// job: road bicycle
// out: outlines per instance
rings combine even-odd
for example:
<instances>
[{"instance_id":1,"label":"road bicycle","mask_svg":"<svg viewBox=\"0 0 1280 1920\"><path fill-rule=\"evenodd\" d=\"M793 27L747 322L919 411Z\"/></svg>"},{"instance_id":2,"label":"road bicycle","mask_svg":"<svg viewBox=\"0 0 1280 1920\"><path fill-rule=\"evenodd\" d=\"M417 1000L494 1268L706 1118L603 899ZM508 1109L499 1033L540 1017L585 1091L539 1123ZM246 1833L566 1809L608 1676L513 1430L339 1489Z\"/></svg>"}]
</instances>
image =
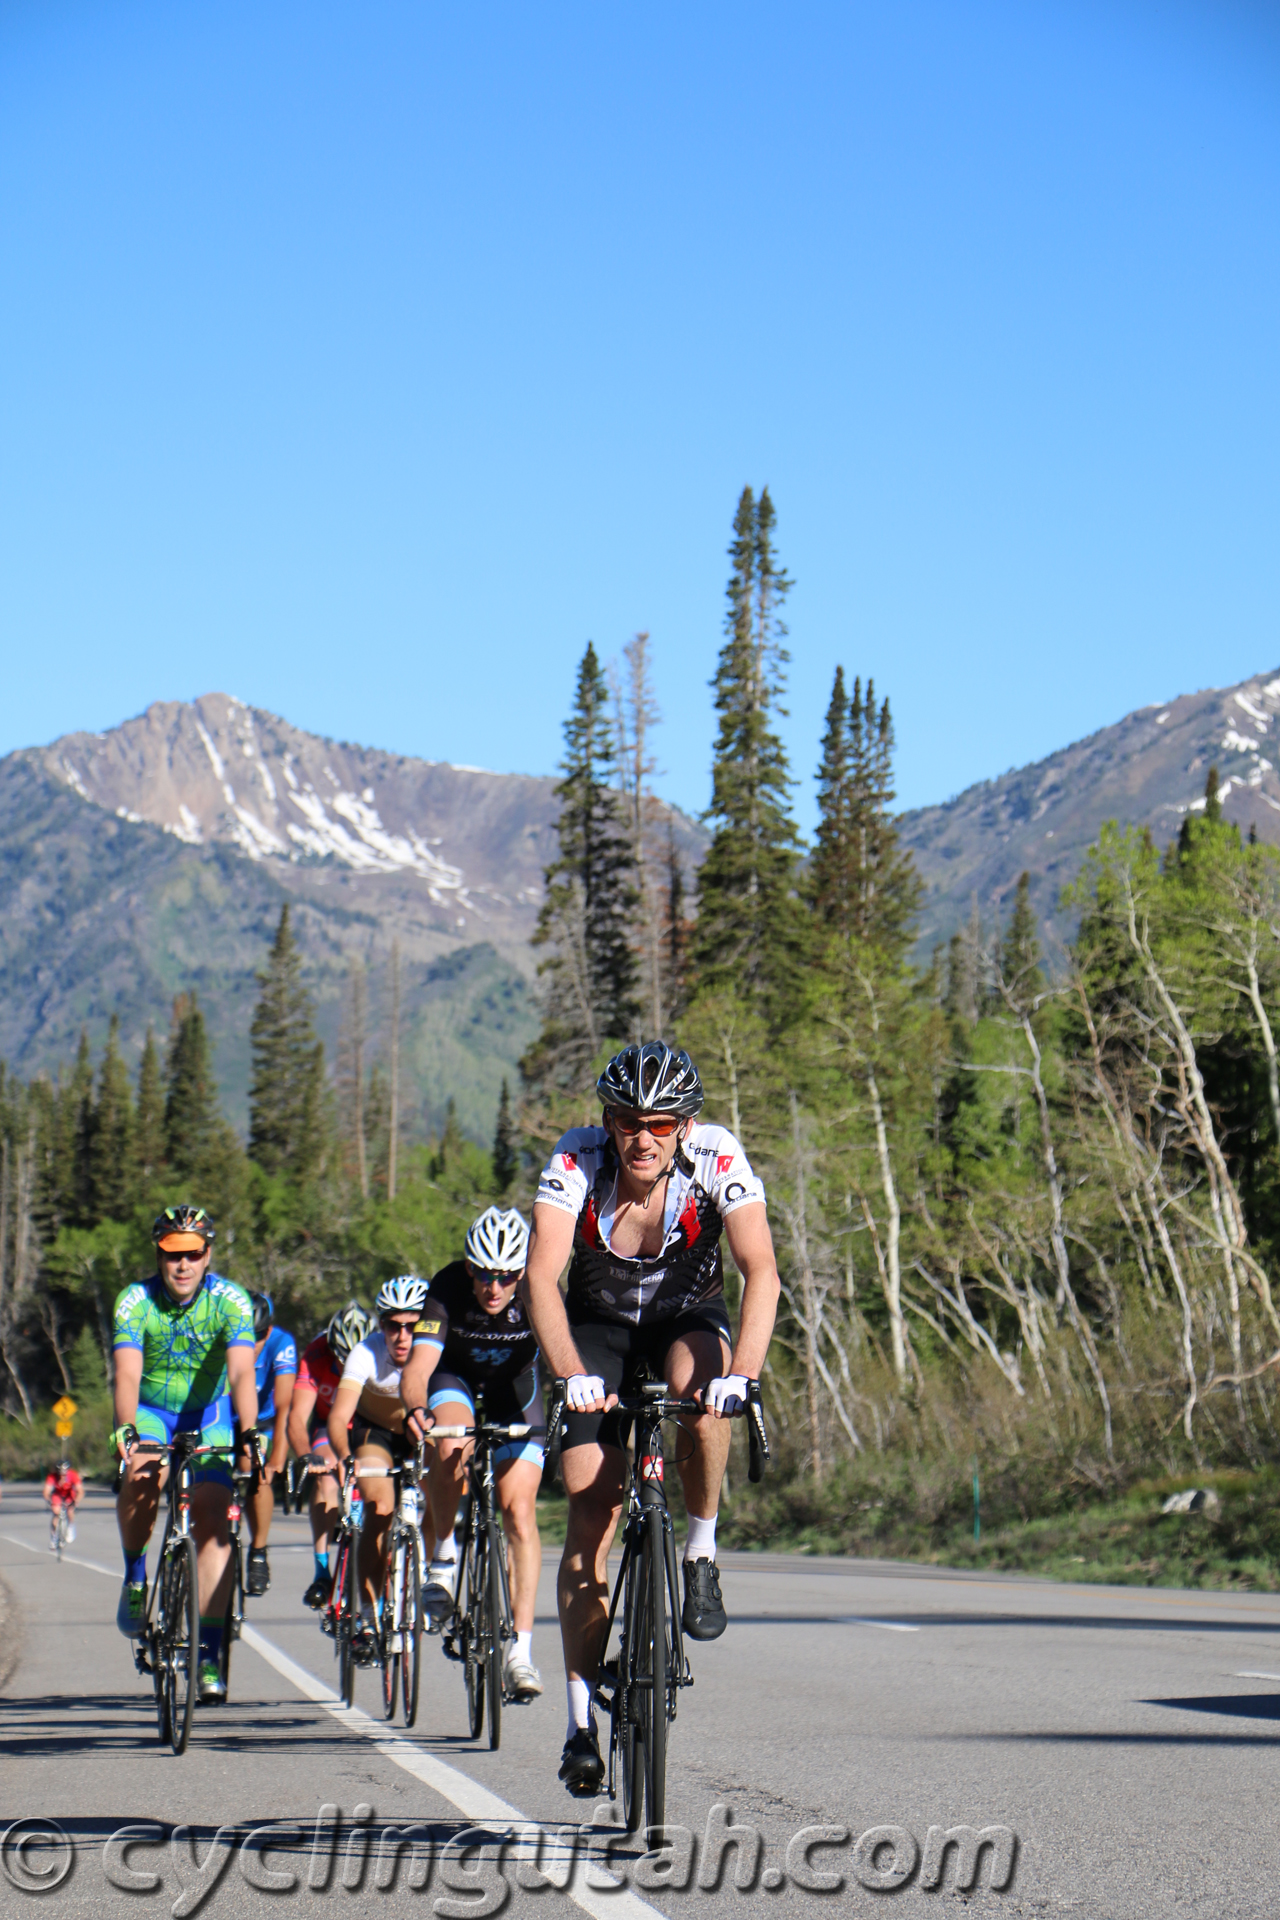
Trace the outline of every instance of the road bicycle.
<instances>
[{"instance_id":1,"label":"road bicycle","mask_svg":"<svg viewBox=\"0 0 1280 1920\"><path fill-rule=\"evenodd\" d=\"M594 1697L610 1714L608 1795L615 1800L621 1786L625 1831L635 1834L643 1823L651 1830L664 1827L668 1733L676 1715L679 1689L694 1682L683 1645L678 1571L673 1525L666 1498L663 1421L706 1412L700 1400L673 1396L664 1381L640 1378L635 1393L618 1397L616 1412L635 1427L634 1458L627 1458L626 1515L622 1541L622 1558L610 1603ZM770 1456L758 1381L749 1381L745 1412L748 1423L750 1481L759 1482ZM548 1451L553 1467L558 1459L564 1408L564 1382L557 1381L548 1426ZM616 1624L619 1636L612 1655L608 1649Z\"/></svg>"},{"instance_id":2,"label":"road bicycle","mask_svg":"<svg viewBox=\"0 0 1280 1920\"><path fill-rule=\"evenodd\" d=\"M378 1622L378 1656L382 1671L384 1718L392 1720L400 1697L405 1725L412 1728L417 1716L424 1621L422 1608L423 1546L421 1533L423 1449L419 1447L412 1458L380 1472L389 1472L394 1480L395 1508L387 1539L382 1598Z\"/></svg>"},{"instance_id":3,"label":"road bicycle","mask_svg":"<svg viewBox=\"0 0 1280 1920\"><path fill-rule=\"evenodd\" d=\"M199 1610L197 1548L191 1520L191 1502L196 1460L207 1457L229 1461L230 1449L201 1445L199 1432L179 1432L168 1444L142 1439L132 1448L135 1455L168 1455L167 1512L156 1575L149 1594L143 1632L133 1647L137 1670L152 1675L159 1742L168 1742L177 1756L186 1750L197 1691L199 1648ZM224 1630L222 1659L224 1678L229 1660L229 1639ZM233 1622L237 1584L234 1575L232 1596L227 1619ZM233 1559L238 1563L238 1523Z\"/></svg>"},{"instance_id":4,"label":"road bicycle","mask_svg":"<svg viewBox=\"0 0 1280 1920\"><path fill-rule=\"evenodd\" d=\"M62 1559L64 1548L70 1540L72 1522L70 1513L65 1502L61 1502L51 1515L51 1534L50 1545L58 1561Z\"/></svg>"},{"instance_id":5,"label":"road bicycle","mask_svg":"<svg viewBox=\"0 0 1280 1920\"><path fill-rule=\"evenodd\" d=\"M343 1704L348 1707L353 1705L356 1661L353 1650L353 1643L359 1619L359 1546L363 1523L363 1501L359 1488L359 1478L384 1471L380 1468L360 1468L352 1461L352 1471L343 1475L338 1519L333 1529L334 1576L329 1598L320 1614L320 1630L333 1637L339 1666L339 1691Z\"/></svg>"},{"instance_id":6,"label":"road bicycle","mask_svg":"<svg viewBox=\"0 0 1280 1920\"><path fill-rule=\"evenodd\" d=\"M529 1423L495 1424L483 1420L483 1394L477 1394L475 1425L435 1426L425 1436L430 1441L451 1438L473 1440L462 1534L458 1549L460 1574L454 1608L442 1635L445 1656L464 1664L470 1738L478 1740L487 1715L489 1748L497 1751L501 1736L504 1647L514 1637L505 1538L496 1496L494 1448L510 1441L527 1439L536 1432Z\"/></svg>"}]
</instances>

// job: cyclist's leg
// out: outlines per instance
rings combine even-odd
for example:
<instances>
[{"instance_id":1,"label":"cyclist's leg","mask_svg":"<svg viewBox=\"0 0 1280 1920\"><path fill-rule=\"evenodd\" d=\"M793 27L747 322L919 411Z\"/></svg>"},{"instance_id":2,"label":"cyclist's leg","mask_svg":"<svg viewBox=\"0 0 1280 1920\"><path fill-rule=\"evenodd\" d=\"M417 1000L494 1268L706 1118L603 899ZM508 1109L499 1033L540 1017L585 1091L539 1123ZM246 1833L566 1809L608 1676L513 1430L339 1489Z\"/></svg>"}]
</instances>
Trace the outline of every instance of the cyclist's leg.
<instances>
[{"instance_id":1,"label":"cyclist's leg","mask_svg":"<svg viewBox=\"0 0 1280 1920\"><path fill-rule=\"evenodd\" d=\"M475 1447L471 1439L446 1439L430 1446L428 1487L432 1530L435 1535L423 1604L436 1624L448 1617L456 1590L457 1568L456 1515L467 1484L467 1467ZM469 1386L455 1375L437 1372L433 1378L427 1406L438 1426L465 1426L475 1423L475 1409Z\"/></svg>"},{"instance_id":2,"label":"cyclist's leg","mask_svg":"<svg viewBox=\"0 0 1280 1920\"><path fill-rule=\"evenodd\" d=\"M155 1522L160 1497L168 1478L167 1455L141 1453L135 1449L125 1468L117 1498L117 1514L125 1571L117 1612L117 1627L130 1638L137 1638L143 1633L146 1605L146 1552ZM166 1444L172 1436L177 1416L140 1403L134 1421L140 1438Z\"/></svg>"},{"instance_id":3,"label":"cyclist's leg","mask_svg":"<svg viewBox=\"0 0 1280 1920\"><path fill-rule=\"evenodd\" d=\"M200 1624L200 1690L202 1699L225 1697L220 1668L221 1641L233 1580L229 1518L232 1484L231 1468L235 1442L234 1419L229 1394L202 1409L186 1411L181 1418L182 1427L198 1427L201 1445L223 1450L212 1458L198 1458L193 1462L192 1525L197 1551L197 1578Z\"/></svg>"},{"instance_id":4,"label":"cyclist's leg","mask_svg":"<svg viewBox=\"0 0 1280 1920\"><path fill-rule=\"evenodd\" d=\"M624 1481L624 1461L617 1418L612 1414L568 1414L564 1415L561 1468L568 1504L565 1545L558 1575L557 1592L569 1705L569 1733L591 1725L591 1695L603 1648L608 1612L608 1554L621 1512ZM574 1339L586 1371L604 1379L608 1393L620 1390L635 1341L634 1327L587 1321L572 1326Z\"/></svg>"},{"instance_id":5,"label":"cyclist's leg","mask_svg":"<svg viewBox=\"0 0 1280 1920\"><path fill-rule=\"evenodd\" d=\"M692 1445L683 1449L678 1464L689 1522L684 1553L683 1630L694 1640L718 1638L727 1625L716 1565L716 1523L720 1491L728 1458L730 1438L729 1421L708 1416L682 1418L681 1425ZM673 1391L684 1398L724 1371L731 1359L728 1327L721 1302L678 1317L664 1360L664 1374Z\"/></svg>"},{"instance_id":6,"label":"cyclist's leg","mask_svg":"<svg viewBox=\"0 0 1280 1920\"><path fill-rule=\"evenodd\" d=\"M264 1472L259 1475L257 1484L251 1496L249 1510L252 1550L263 1550L267 1547L274 1506L274 1499L271 1486ZM270 1421L258 1427L261 1454L264 1461L269 1456L274 1440L274 1423Z\"/></svg>"},{"instance_id":7,"label":"cyclist's leg","mask_svg":"<svg viewBox=\"0 0 1280 1920\"><path fill-rule=\"evenodd\" d=\"M372 1615L380 1598L385 1567L386 1537L394 1509L394 1485L389 1472L385 1475L362 1477L359 1484L364 1504L364 1516L360 1540L359 1568L362 1614ZM367 1438L355 1448L357 1466L378 1466L390 1469L394 1460L390 1446Z\"/></svg>"},{"instance_id":8,"label":"cyclist's leg","mask_svg":"<svg viewBox=\"0 0 1280 1920\"><path fill-rule=\"evenodd\" d=\"M316 1578L325 1578L328 1574L328 1553L332 1532L337 1520L339 1501L338 1485L332 1448L322 1426L309 1435L313 1455L321 1455L335 1467L330 1473L311 1469L309 1517L312 1535Z\"/></svg>"},{"instance_id":9,"label":"cyclist's leg","mask_svg":"<svg viewBox=\"0 0 1280 1920\"><path fill-rule=\"evenodd\" d=\"M541 1441L532 1437L525 1440L514 1440L498 1447L495 1453L497 1492L508 1544L509 1579L513 1620L522 1657L529 1659L529 1636L533 1628L536 1590L541 1567L541 1545L536 1516L536 1501L541 1481L544 1457ZM536 1365L501 1393L496 1420L541 1426L541 1389Z\"/></svg>"}]
</instances>

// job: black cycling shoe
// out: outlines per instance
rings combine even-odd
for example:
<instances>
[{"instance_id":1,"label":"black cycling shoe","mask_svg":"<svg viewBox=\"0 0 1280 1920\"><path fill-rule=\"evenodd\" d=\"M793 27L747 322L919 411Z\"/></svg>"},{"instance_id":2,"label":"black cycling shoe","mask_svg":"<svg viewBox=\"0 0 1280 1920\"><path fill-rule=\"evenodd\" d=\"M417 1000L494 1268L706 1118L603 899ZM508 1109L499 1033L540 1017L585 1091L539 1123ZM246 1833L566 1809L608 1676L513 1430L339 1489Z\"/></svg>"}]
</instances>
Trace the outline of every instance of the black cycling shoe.
<instances>
[{"instance_id":1,"label":"black cycling shoe","mask_svg":"<svg viewBox=\"0 0 1280 1920\"><path fill-rule=\"evenodd\" d=\"M376 1661L378 1653L378 1644L376 1631L372 1620L361 1619L357 1624L351 1639L351 1652L356 1664L363 1666L371 1665Z\"/></svg>"},{"instance_id":2,"label":"black cycling shoe","mask_svg":"<svg viewBox=\"0 0 1280 1920\"><path fill-rule=\"evenodd\" d=\"M564 1744L558 1777L574 1797L590 1797L598 1792L603 1781L605 1771L594 1726L577 1729Z\"/></svg>"},{"instance_id":3,"label":"black cycling shoe","mask_svg":"<svg viewBox=\"0 0 1280 1920\"><path fill-rule=\"evenodd\" d=\"M251 1548L248 1555L246 1578L247 1593L253 1597L260 1597L266 1593L270 1585L270 1573L267 1548Z\"/></svg>"},{"instance_id":4,"label":"black cycling shoe","mask_svg":"<svg viewBox=\"0 0 1280 1920\"><path fill-rule=\"evenodd\" d=\"M332 1592L333 1579L332 1575L326 1574L316 1576L303 1594L303 1604L309 1608L318 1611L326 1605Z\"/></svg>"},{"instance_id":5,"label":"black cycling shoe","mask_svg":"<svg viewBox=\"0 0 1280 1920\"><path fill-rule=\"evenodd\" d=\"M685 1595L682 1610L682 1628L685 1635L696 1641L710 1641L722 1635L728 1624L721 1593L718 1570L714 1561L703 1557L695 1561L684 1560Z\"/></svg>"}]
</instances>

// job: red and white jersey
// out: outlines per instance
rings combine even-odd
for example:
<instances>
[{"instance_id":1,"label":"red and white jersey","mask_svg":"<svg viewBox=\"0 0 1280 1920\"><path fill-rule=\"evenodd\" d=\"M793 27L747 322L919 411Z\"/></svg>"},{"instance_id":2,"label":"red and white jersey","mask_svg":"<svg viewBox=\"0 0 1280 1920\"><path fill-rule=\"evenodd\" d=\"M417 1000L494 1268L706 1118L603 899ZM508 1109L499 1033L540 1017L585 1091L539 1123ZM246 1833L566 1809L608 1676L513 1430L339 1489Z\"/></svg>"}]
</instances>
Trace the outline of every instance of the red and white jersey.
<instances>
[{"instance_id":1,"label":"red and white jersey","mask_svg":"<svg viewBox=\"0 0 1280 1920\"><path fill-rule=\"evenodd\" d=\"M631 1258L613 1253L610 1242L618 1201L618 1160L609 1134L601 1127L573 1129L562 1137L542 1174L535 1201L575 1215L574 1252L568 1279L567 1306L572 1320L602 1319L629 1324L665 1319L724 1293L720 1240L723 1220L742 1205L764 1202L765 1192L739 1141L725 1128L694 1123L680 1144L666 1185L663 1247L655 1257Z\"/></svg>"},{"instance_id":2,"label":"red and white jersey","mask_svg":"<svg viewBox=\"0 0 1280 1920\"><path fill-rule=\"evenodd\" d=\"M74 1469L70 1469L65 1475L48 1474L44 1486L46 1499L72 1505L77 1503L83 1492L83 1483L80 1474Z\"/></svg>"}]
</instances>

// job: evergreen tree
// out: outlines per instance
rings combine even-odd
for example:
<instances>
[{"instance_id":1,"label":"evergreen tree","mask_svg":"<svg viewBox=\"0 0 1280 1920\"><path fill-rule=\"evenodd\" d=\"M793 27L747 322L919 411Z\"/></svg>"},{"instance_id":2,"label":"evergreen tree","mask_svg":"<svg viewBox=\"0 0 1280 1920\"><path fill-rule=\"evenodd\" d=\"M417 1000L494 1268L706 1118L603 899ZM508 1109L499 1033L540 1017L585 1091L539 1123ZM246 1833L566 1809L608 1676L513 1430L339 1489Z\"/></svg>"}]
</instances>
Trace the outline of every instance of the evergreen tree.
<instances>
[{"instance_id":1,"label":"evergreen tree","mask_svg":"<svg viewBox=\"0 0 1280 1920\"><path fill-rule=\"evenodd\" d=\"M848 908L850 935L897 959L903 957L923 889L910 854L901 848L890 809L894 796L892 765L894 736L888 699L877 710L873 683L869 678L864 699L857 677L849 712L848 785L846 813L846 844L849 863Z\"/></svg>"},{"instance_id":2,"label":"evergreen tree","mask_svg":"<svg viewBox=\"0 0 1280 1920\"><path fill-rule=\"evenodd\" d=\"M688 928L686 916L686 892L683 870L675 840L673 821L668 822L666 965L664 1000L672 1018L677 1017L683 1007L686 995L686 954L688 942Z\"/></svg>"},{"instance_id":3,"label":"evergreen tree","mask_svg":"<svg viewBox=\"0 0 1280 1920\"><path fill-rule=\"evenodd\" d=\"M1000 972L1004 988L1018 1013L1030 1010L1033 1003L1044 987L1044 976L1040 964L1041 953L1035 914L1030 902L1030 875L1024 871L1017 882L1013 912L1000 951Z\"/></svg>"},{"instance_id":4,"label":"evergreen tree","mask_svg":"<svg viewBox=\"0 0 1280 1920\"><path fill-rule=\"evenodd\" d=\"M136 1195L135 1114L127 1070L119 1050L119 1020L112 1014L106 1048L100 1068L89 1150L90 1182L95 1219L125 1220L129 1215Z\"/></svg>"},{"instance_id":5,"label":"evergreen tree","mask_svg":"<svg viewBox=\"0 0 1280 1920\"><path fill-rule=\"evenodd\" d=\"M217 1091L213 1075L210 1043L202 1011L194 993L176 996L166 1061L166 1084L164 1114L164 1162L176 1181L188 1183L199 1182L214 1156L219 1119ZM197 1198L193 1204L207 1204Z\"/></svg>"},{"instance_id":6,"label":"evergreen tree","mask_svg":"<svg viewBox=\"0 0 1280 1920\"><path fill-rule=\"evenodd\" d=\"M515 1127L511 1109L508 1081L504 1076L501 1087L492 1155L493 1178L495 1187L500 1195L505 1195L513 1184L518 1170Z\"/></svg>"},{"instance_id":7,"label":"evergreen tree","mask_svg":"<svg viewBox=\"0 0 1280 1920\"><path fill-rule=\"evenodd\" d=\"M144 1182L154 1179L162 1164L164 1153L164 1121L165 1099L160 1059L152 1028L148 1026L138 1073L135 1134L135 1153L139 1173Z\"/></svg>"},{"instance_id":8,"label":"evergreen tree","mask_svg":"<svg viewBox=\"0 0 1280 1920\"><path fill-rule=\"evenodd\" d=\"M713 683L719 722L713 769L712 803L705 817L714 823L712 843L699 874L699 911L692 955L699 991L742 993L776 1014L792 995L805 946L806 919L795 891L800 840L790 809L790 779L786 753L772 719L785 711L780 704L787 658L781 609L792 582L775 560L774 543L775 512L766 488L757 502L750 487L743 488L734 521L725 638Z\"/></svg>"},{"instance_id":9,"label":"evergreen tree","mask_svg":"<svg viewBox=\"0 0 1280 1920\"><path fill-rule=\"evenodd\" d=\"M606 681L593 646L589 642L580 664L573 707L565 728L564 778L557 788L559 857L545 872L547 891L532 944L549 950L538 971L545 984L543 1032L520 1064L527 1083L540 1090L576 1088L605 1044L633 1036L638 1018L636 958L631 945L629 919L636 902L633 854L614 781L615 752Z\"/></svg>"},{"instance_id":10,"label":"evergreen tree","mask_svg":"<svg viewBox=\"0 0 1280 1920\"><path fill-rule=\"evenodd\" d=\"M314 1034L312 998L301 980L301 957L291 929L289 905L284 904L266 968L257 975L261 991L250 1028L253 1068L250 1102L249 1152L254 1161L269 1175L284 1175L301 1184L318 1170L324 1151L323 1047Z\"/></svg>"},{"instance_id":11,"label":"evergreen tree","mask_svg":"<svg viewBox=\"0 0 1280 1920\"><path fill-rule=\"evenodd\" d=\"M853 865L849 815L849 750L850 714L842 666L837 665L822 743L820 764L817 777L819 821L809 880L817 912L826 923L847 936L851 929Z\"/></svg>"}]
</instances>

